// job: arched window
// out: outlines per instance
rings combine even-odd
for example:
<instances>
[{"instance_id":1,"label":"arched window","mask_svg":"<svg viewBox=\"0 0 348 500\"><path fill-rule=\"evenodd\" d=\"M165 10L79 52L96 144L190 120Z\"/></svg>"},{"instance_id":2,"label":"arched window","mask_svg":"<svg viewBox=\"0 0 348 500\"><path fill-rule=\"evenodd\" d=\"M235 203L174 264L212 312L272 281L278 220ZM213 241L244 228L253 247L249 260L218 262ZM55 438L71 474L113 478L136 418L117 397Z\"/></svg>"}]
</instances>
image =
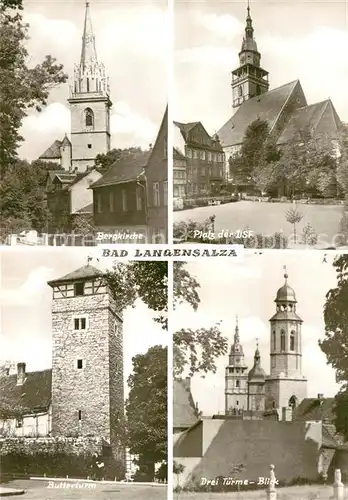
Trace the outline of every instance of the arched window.
<instances>
[{"instance_id":1,"label":"arched window","mask_svg":"<svg viewBox=\"0 0 348 500\"><path fill-rule=\"evenodd\" d=\"M236 380L236 387L238 387L239 389L240 385L240 381L238 380Z\"/></svg>"},{"instance_id":2,"label":"arched window","mask_svg":"<svg viewBox=\"0 0 348 500\"><path fill-rule=\"evenodd\" d=\"M89 92L89 87L90 89L89 82L89 78L87 78L87 92Z\"/></svg>"},{"instance_id":3,"label":"arched window","mask_svg":"<svg viewBox=\"0 0 348 500\"><path fill-rule=\"evenodd\" d=\"M93 111L89 108L88 107L85 111L85 123L86 127L93 127L94 125L94 116Z\"/></svg>"},{"instance_id":4,"label":"arched window","mask_svg":"<svg viewBox=\"0 0 348 500\"><path fill-rule=\"evenodd\" d=\"M238 89L238 96L241 97L242 97L243 93L242 88L242 86L239 86Z\"/></svg>"},{"instance_id":5,"label":"arched window","mask_svg":"<svg viewBox=\"0 0 348 500\"><path fill-rule=\"evenodd\" d=\"M293 331L291 331L290 336L290 350L293 351L295 350L295 332Z\"/></svg>"},{"instance_id":6,"label":"arched window","mask_svg":"<svg viewBox=\"0 0 348 500\"><path fill-rule=\"evenodd\" d=\"M272 335L273 350L276 350L276 334L275 330L273 330Z\"/></svg>"},{"instance_id":7,"label":"arched window","mask_svg":"<svg viewBox=\"0 0 348 500\"><path fill-rule=\"evenodd\" d=\"M297 399L295 395L293 395L289 400L288 404L292 409L296 408L297 404Z\"/></svg>"},{"instance_id":8,"label":"arched window","mask_svg":"<svg viewBox=\"0 0 348 500\"><path fill-rule=\"evenodd\" d=\"M281 330L281 351L285 351L285 331L283 330Z\"/></svg>"}]
</instances>

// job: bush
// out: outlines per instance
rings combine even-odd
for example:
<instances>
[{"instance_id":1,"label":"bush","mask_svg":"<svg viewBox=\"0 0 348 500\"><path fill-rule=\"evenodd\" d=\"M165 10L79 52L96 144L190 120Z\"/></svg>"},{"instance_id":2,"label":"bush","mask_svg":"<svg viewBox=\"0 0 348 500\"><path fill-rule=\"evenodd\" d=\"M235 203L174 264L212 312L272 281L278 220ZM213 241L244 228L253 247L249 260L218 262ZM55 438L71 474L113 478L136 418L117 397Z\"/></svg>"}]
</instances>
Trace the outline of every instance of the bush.
<instances>
[{"instance_id":1,"label":"bush","mask_svg":"<svg viewBox=\"0 0 348 500\"><path fill-rule=\"evenodd\" d=\"M305 227L303 229L302 234L300 240L301 243L312 246L316 244L318 240L318 236L314 229L311 225L310 223L307 223Z\"/></svg>"}]
</instances>

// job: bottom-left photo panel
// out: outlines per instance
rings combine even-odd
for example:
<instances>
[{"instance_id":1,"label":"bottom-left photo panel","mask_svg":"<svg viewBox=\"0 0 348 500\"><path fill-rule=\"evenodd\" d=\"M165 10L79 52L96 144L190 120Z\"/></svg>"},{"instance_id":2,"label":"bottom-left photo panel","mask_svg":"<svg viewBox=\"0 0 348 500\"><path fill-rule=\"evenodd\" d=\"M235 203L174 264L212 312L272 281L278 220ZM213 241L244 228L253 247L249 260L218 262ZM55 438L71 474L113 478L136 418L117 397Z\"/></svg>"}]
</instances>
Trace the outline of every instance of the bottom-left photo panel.
<instances>
[{"instance_id":1,"label":"bottom-left photo panel","mask_svg":"<svg viewBox=\"0 0 348 500\"><path fill-rule=\"evenodd\" d=\"M118 260L100 257L95 248L37 248L8 247L0 250L1 279L0 286L1 308L0 367L0 496L25 493L23 498L52 500L57 498L82 499L167 499L167 365L168 343L167 321L168 305L168 262L158 261Z\"/></svg>"}]
</instances>

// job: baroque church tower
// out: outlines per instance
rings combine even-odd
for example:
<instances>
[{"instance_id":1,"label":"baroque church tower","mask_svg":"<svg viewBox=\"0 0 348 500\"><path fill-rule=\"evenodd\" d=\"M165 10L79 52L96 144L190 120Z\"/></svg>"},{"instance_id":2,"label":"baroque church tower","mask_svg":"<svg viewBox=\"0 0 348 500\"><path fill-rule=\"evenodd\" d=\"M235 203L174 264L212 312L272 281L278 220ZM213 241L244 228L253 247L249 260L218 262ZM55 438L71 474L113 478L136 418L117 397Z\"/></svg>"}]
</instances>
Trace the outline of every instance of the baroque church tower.
<instances>
[{"instance_id":1,"label":"baroque church tower","mask_svg":"<svg viewBox=\"0 0 348 500\"><path fill-rule=\"evenodd\" d=\"M266 375L265 371L261 368L261 358L259 349L257 344L257 346L254 357L254 364L248 375L248 410L252 411L265 411L265 385Z\"/></svg>"},{"instance_id":2,"label":"baroque church tower","mask_svg":"<svg viewBox=\"0 0 348 500\"><path fill-rule=\"evenodd\" d=\"M70 92L69 102L71 114L72 168L82 172L94 165L94 160L97 154L106 154L110 149L110 109L112 105L109 95L109 81L103 63L98 60L88 3L86 2L85 16L80 63L75 65L73 82Z\"/></svg>"},{"instance_id":3,"label":"baroque church tower","mask_svg":"<svg viewBox=\"0 0 348 500\"><path fill-rule=\"evenodd\" d=\"M229 362L225 369L225 414L237 413L240 410L246 410L248 403L248 383L247 366L245 365L243 348L240 342L238 319L237 317L234 338L234 342L231 346L229 357Z\"/></svg>"},{"instance_id":4,"label":"baroque church tower","mask_svg":"<svg viewBox=\"0 0 348 500\"><path fill-rule=\"evenodd\" d=\"M48 282L53 290L52 319L53 350L52 355L52 432L54 436L90 435L104 438L111 446L117 458L124 461L124 452L119 440L119 430L124 420L123 350L122 317L101 272L88 264L59 279Z\"/></svg>"},{"instance_id":5,"label":"baroque church tower","mask_svg":"<svg viewBox=\"0 0 348 500\"><path fill-rule=\"evenodd\" d=\"M284 285L278 290L275 300L276 306L276 312L270 320L270 375L267 379L266 384L266 398L268 402L268 406L272 406L277 409L280 416L286 413L287 409L296 407L303 399L307 397L307 380L302 374L302 334L301 330L303 321L298 315L296 311L297 300L294 290L289 286L287 273L284 274L285 281Z\"/></svg>"},{"instance_id":6,"label":"baroque church tower","mask_svg":"<svg viewBox=\"0 0 348 500\"><path fill-rule=\"evenodd\" d=\"M241 50L239 53L240 66L232 72L232 88L233 108L237 108L245 101L251 98L268 91L269 86L268 77L268 72L261 68L260 63L261 55L258 51L256 42L254 38L254 31L250 14L250 7L248 1L245 34L243 40Z\"/></svg>"}]
</instances>

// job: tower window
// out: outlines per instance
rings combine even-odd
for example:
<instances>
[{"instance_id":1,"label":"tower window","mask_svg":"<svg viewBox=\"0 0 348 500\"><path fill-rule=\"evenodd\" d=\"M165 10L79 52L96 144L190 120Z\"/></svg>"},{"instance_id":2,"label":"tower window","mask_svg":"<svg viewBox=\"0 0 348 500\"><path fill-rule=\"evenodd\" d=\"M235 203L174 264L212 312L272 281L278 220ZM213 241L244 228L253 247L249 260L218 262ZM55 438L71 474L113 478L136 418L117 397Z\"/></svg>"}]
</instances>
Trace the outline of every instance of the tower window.
<instances>
[{"instance_id":1,"label":"tower window","mask_svg":"<svg viewBox=\"0 0 348 500\"><path fill-rule=\"evenodd\" d=\"M257 85L256 88L256 94L259 95L261 94L261 89L260 85Z\"/></svg>"},{"instance_id":2,"label":"tower window","mask_svg":"<svg viewBox=\"0 0 348 500\"><path fill-rule=\"evenodd\" d=\"M82 369L83 367L83 361L82 359L78 359L77 362L77 367L78 369Z\"/></svg>"},{"instance_id":3,"label":"tower window","mask_svg":"<svg viewBox=\"0 0 348 500\"><path fill-rule=\"evenodd\" d=\"M236 403L237 407L239 405L239 401L237 399Z\"/></svg>"},{"instance_id":4,"label":"tower window","mask_svg":"<svg viewBox=\"0 0 348 500\"><path fill-rule=\"evenodd\" d=\"M94 116L93 111L89 108L88 107L85 111L85 123L86 127L93 127L94 125Z\"/></svg>"},{"instance_id":5,"label":"tower window","mask_svg":"<svg viewBox=\"0 0 348 500\"><path fill-rule=\"evenodd\" d=\"M239 86L238 89L238 96L241 97L242 97L243 93L242 86Z\"/></svg>"},{"instance_id":6,"label":"tower window","mask_svg":"<svg viewBox=\"0 0 348 500\"><path fill-rule=\"evenodd\" d=\"M239 389L240 385L240 380L236 380L236 387L238 387Z\"/></svg>"},{"instance_id":7,"label":"tower window","mask_svg":"<svg viewBox=\"0 0 348 500\"><path fill-rule=\"evenodd\" d=\"M276 350L276 333L274 329L272 333L273 351L274 350Z\"/></svg>"},{"instance_id":8,"label":"tower window","mask_svg":"<svg viewBox=\"0 0 348 500\"><path fill-rule=\"evenodd\" d=\"M89 82L89 78L87 78L87 91L88 93L90 89Z\"/></svg>"},{"instance_id":9,"label":"tower window","mask_svg":"<svg viewBox=\"0 0 348 500\"><path fill-rule=\"evenodd\" d=\"M78 410L78 419L81 423L82 417L82 411L80 410Z\"/></svg>"},{"instance_id":10,"label":"tower window","mask_svg":"<svg viewBox=\"0 0 348 500\"><path fill-rule=\"evenodd\" d=\"M80 318L74 318L74 329L77 330L86 330L86 318L84 317Z\"/></svg>"},{"instance_id":11,"label":"tower window","mask_svg":"<svg viewBox=\"0 0 348 500\"><path fill-rule=\"evenodd\" d=\"M84 294L84 284L83 282L81 283L75 283L74 286L74 292L75 296L83 296Z\"/></svg>"},{"instance_id":12,"label":"tower window","mask_svg":"<svg viewBox=\"0 0 348 500\"><path fill-rule=\"evenodd\" d=\"M293 351L295 350L295 332L293 331L291 331L290 338L290 350Z\"/></svg>"},{"instance_id":13,"label":"tower window","mask_svg":"<svg viewBox=\"0 0 348 500\"><path fill-rule=\"evenodd\" d=\"M92 144L89 144L87 145L89 150L90 149L92 148Z\"/></svg>"},{"instance_id":14,"label":"tower window","mask_svg":"<svg viewBox=\"0 0 348 500\"><path fill-rule=\"evenodd\" d=\"M281 330L281 351L285 351L285 334L284 330Z\"/></svg>"}]
</instances>

